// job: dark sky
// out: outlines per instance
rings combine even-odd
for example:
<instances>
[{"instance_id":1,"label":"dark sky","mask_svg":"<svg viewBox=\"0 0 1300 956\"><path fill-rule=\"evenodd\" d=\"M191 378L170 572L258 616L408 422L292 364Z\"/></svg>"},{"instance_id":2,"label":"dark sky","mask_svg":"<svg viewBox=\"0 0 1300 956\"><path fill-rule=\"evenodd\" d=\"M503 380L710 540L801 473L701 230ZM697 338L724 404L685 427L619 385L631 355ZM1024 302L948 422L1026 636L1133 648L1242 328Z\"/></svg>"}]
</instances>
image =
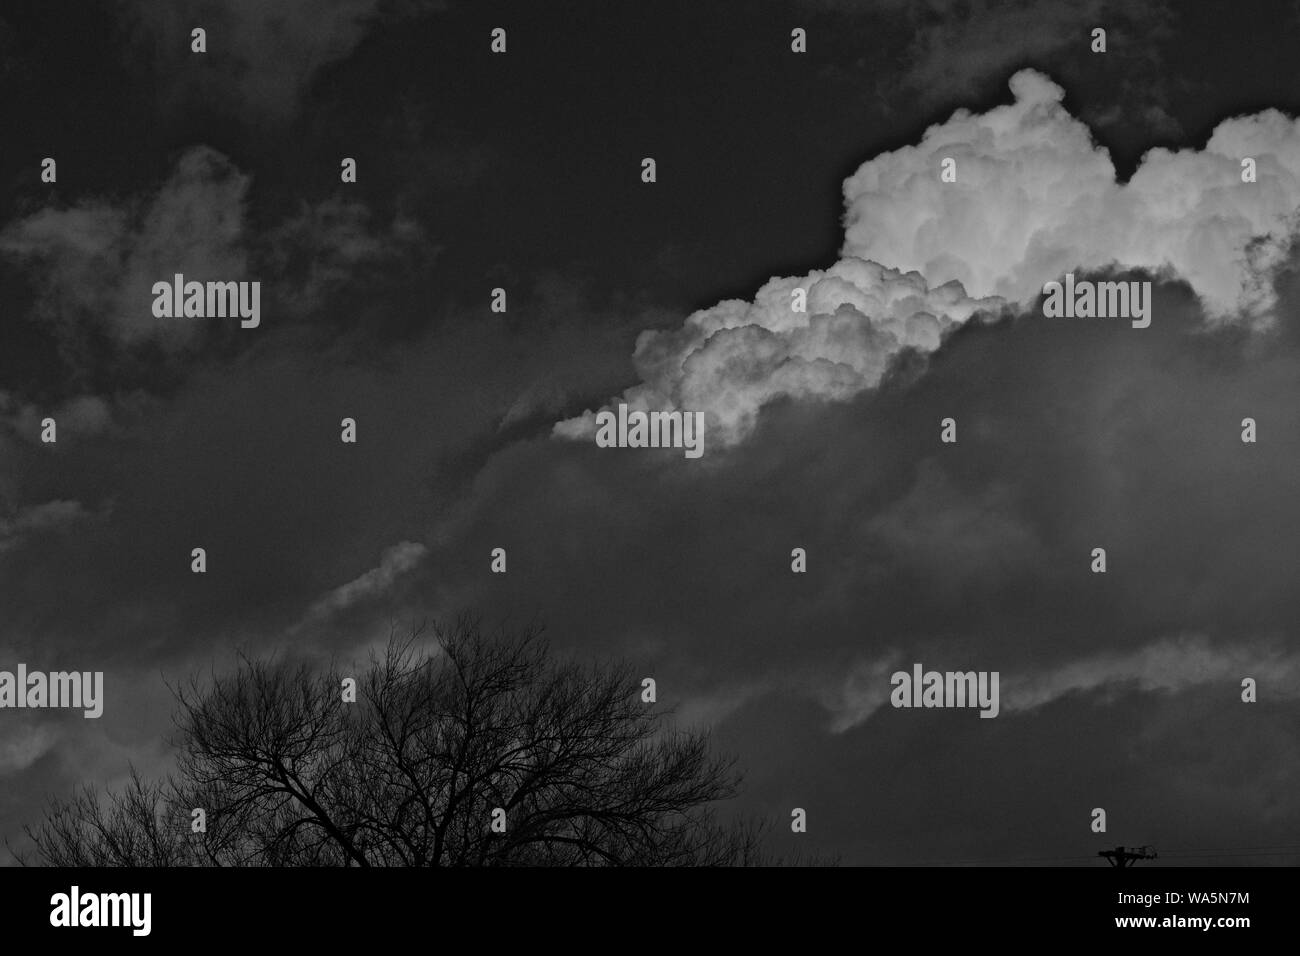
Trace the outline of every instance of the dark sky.
<instances>
[{"instance_id":1,"label":"dark sky","mask_svg":"<svg viewBox=\"0 0 1300 956\"><path fill-rule=\"evenodd\" d=\"M167 769L170 699L163 680L229 664L236 646L362 657L391 625L474 610L493 622L541 619L562 651L638 661L685 723L708 727L748 772L739 808L776 821L778 849L838 852L846 863L1081 861L1116 843L1147 844L1194 864L1207 849L1300 845L1299 497L1300 280L1291 241L1300 195L1299 9L1293 3L903 2L474 3L430 0L128 0L95 4L9 1L0 12L0 302L0 668L105 670L105 716L0 710L0 834L18 847L46 797ZM579 418L628 394L707 410L705 456L595 448ZM1068 270L1154 284L1153 323L1043 318L1032 291ZM889 708L889 672L912 664L1001 672L1002 714ZM262 281L262 324L153 318L149 287L173 276ZM820 281L806 329L790 327L788 289ZM938 157L958 156L960 189L939 185ZM508 574L487 573L491 548L508 549ZM1258 158L1259 183L1240 183L1240 157ZM808 809L808 834L787 833L794 806ZM358 444L338 441L342 416L358 420ZM1260 680L1259 703L1239 701L1244 676ZM790 573L791 548L807 548L808 574ZM958 444L938 442L945 416L958 419ZM339 182L342 157L357 158L358 183ZM208 549L208 574L189 573L195 546ZM39 442L45 416L58 419L57 445ZM508 53L488 51L495 26L508 29ZM192 27L206 28L208 53L190 53ZM489 311L492 288L508 290L508 313ZM1106 575L1087 569L1096 546L1108 549ZM790 52L792 28L808 30L808 53ZM1258 443L1239 440L1245 416L1259 421ZM1088 830L1097 806L1110 816L1106 835ZM57 184L39 180L45 156L57 159ZM1107 53L1090 51L1092 28L1107 29ZM645 156L656 158L658 182L640 182ZM1281 853L1227 862L1295 862Z\"/></svg>"}]
</instances>

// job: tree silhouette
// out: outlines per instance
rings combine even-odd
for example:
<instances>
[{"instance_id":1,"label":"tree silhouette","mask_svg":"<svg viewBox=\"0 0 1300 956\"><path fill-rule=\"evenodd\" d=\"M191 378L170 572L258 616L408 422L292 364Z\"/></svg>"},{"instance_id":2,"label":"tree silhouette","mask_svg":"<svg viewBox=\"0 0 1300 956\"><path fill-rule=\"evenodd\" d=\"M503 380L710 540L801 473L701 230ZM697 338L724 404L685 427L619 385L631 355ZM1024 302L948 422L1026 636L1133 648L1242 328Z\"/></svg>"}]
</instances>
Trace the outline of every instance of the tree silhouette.
<instances>
[{"instance_id":1,"label":"tree silhouette","mask_svg":"<svg viewBox=\"0 0 1300 956\"><path fill-rule=\"evenodd\" d=\"M639 681L624 665L582 665L556 659L536 629L488 639L476 623L463 619L448 631L435 626L433 643L394 636L357 679L356 702L345 702L339 670L242 656L233 672L177 688L178 770L164 781L147 782L134 773L123 793L102 795L87 787L70 800L54 799L39 825L25 828L40 863L73 866L237 866L740 865L761 863L759 826L719 823L713 805L734 795L739 782L733 762L711 755L705 736L664 727L664 711L641 702ZM204 832L192 832L196 808L206 815Z\"/></svg>"}]
</instances>

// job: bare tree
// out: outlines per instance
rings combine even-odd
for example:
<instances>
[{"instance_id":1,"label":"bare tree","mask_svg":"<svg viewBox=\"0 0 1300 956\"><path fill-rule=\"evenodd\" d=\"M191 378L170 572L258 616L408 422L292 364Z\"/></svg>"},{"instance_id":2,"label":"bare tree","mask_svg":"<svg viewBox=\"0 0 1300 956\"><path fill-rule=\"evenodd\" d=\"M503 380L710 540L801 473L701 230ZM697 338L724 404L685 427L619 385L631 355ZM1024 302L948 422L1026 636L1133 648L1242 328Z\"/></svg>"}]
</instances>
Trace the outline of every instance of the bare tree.
<instances>
[{"instance_id":1,"label":"bare tree","mask_svg":"<svg viewBox=\"0 0 1300 956\"><path fill-rule=\"evenodd\" d=\"M394 637L359 678L355 702L344 701L340 671L242 656L233 672L177 689L178 762L176 775L156 784L134 777L124 793L102 796L88 789L70 800L54 800L41 824L26 829L40 862L56 865L127 866L229 865L414 866L565 865L731 865L760 863L760 826L719 823L713 805L734 795L739 781L732 762L710 754L705 736L664 727L662 710L641 703L639 681L626 666L582 665L556 659L536 630L490 639L470 620L448 629L434 628L435 642ZM192 833L193 810L206 813L206 830Z\"/></svg>"}]
</instances>

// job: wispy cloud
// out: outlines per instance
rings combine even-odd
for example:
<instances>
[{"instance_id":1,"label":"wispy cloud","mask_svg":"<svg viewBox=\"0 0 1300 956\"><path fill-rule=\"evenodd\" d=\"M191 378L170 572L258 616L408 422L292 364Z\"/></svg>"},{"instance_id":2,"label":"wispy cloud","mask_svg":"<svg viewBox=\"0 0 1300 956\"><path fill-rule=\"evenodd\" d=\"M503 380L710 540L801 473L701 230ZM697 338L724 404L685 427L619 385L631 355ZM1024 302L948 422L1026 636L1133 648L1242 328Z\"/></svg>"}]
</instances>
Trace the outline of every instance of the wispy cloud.
<instances>
[{"instance_id":1,"label":"wispy cloud","mask_svg":"<svg viewBox=\"0 0 1300 956\"><path fill-rule=\"evenodd\" d=\"M177 108L191 102L224 103L235 113L281 121L292 115L320 70L346 59L375 26L399 22L445 9L442 0L226 0L174 0L165 4L146 0L118 0L131 41L124 49L134 62L143 59L167 77L164 107ZM201 69L186 69L196 55L191 52L191 30L202 27L207 33L207 52L202 54Z\"/></svg>"},{"instance_id":2,"label":"wispy cloud","mask_svg":"<svg viewBox=\"0 0 1300 956\"><path fill-rule=\"evenodd\" d=\"M427 553L427 548L421 543L403 541L384 550L378 566L367 571L356 578L332 590L313 604L298 627L321 623L341 612L360 603L377 599L385 595L398 578L416 566Z\"/></svg>"}]
</instances>

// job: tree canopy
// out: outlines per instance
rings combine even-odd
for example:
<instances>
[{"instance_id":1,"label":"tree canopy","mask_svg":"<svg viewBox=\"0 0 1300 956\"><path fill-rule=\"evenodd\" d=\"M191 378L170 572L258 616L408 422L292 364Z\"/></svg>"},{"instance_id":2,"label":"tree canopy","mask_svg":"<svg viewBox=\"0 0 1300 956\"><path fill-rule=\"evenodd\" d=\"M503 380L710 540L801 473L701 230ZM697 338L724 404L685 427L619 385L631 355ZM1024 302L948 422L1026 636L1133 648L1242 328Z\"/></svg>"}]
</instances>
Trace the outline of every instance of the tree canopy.
<instances>
[{"instance_id":1,"label":"tree canopy","mask_svg":"<svg viewBox=\"0 0 1300 956\"><path fill-rule=\"evenodd\" d=\"M711 754L706 735L672 729L663 710L642 701L640 681L625 665L576 663L556 657L537 629L487 636L476 623L463 619L450 628L395 637L355 676L331 667L241 655L234 670L177 687L177 770L165 780L147 781L135 773L121 794L84 789L71 799L54 799L41 823L26 829L40 863L70 866L293 866L730 865L760 863L759 826L719 822L715 805L735 795L740 780L731 760ZM354 694L344 690L348 675L356 681Z\"/></svg>"}]
</instances>

